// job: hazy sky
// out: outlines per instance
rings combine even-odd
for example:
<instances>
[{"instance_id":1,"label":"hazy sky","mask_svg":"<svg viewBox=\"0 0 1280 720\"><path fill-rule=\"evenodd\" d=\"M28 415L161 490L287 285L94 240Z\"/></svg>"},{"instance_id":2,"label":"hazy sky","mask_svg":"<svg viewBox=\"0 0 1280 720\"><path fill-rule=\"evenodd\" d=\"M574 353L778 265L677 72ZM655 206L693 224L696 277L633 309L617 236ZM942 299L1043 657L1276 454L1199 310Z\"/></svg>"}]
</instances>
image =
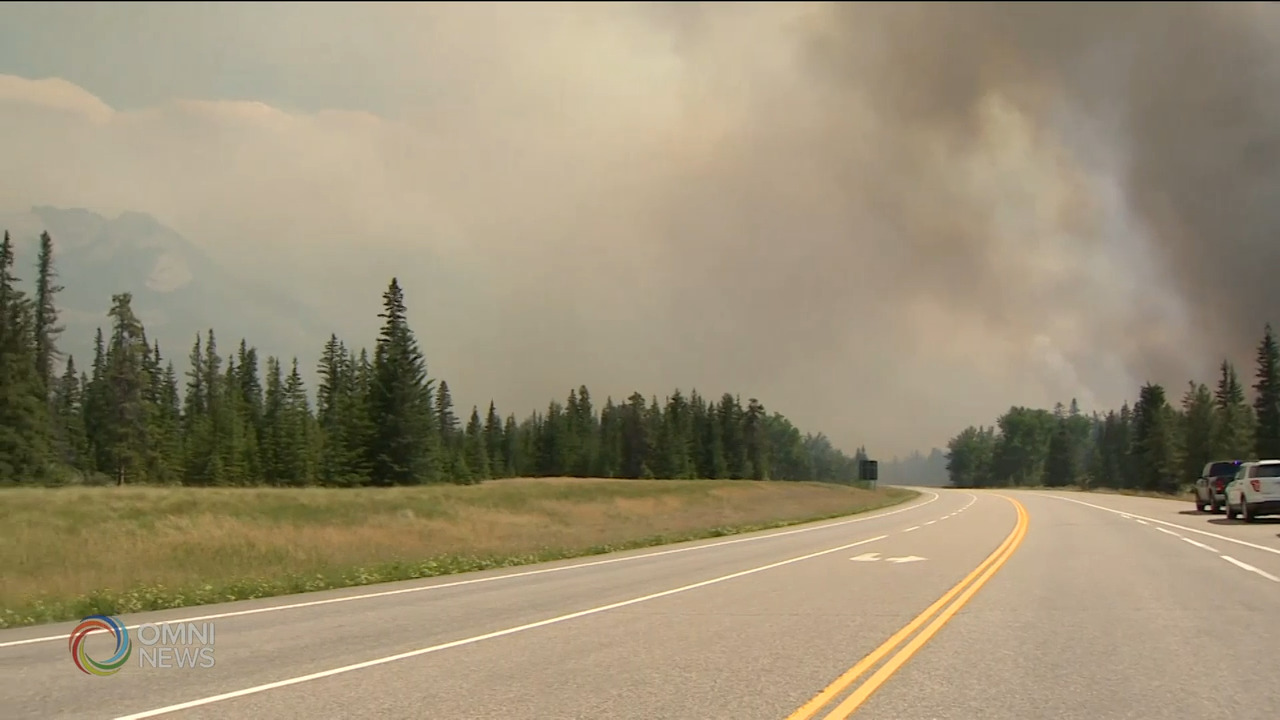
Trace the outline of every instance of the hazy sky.
<instances>
[{"instance_id":1,"label":"hazy sky","mask_svg":"<svg viewBox=\"0 0 1280 720\"><path fill-rule=\"evenodd\" d=\"M675 386L753 396L849 449L863 442L880 457L940 444L966 424L989 421L1010 404L1048 405L1077 396L1086 407L1118 405L1147 378L1181 385L1230 353L1244 361L1265 320L1280 318L1280 10L1273 4L590 4L5 3L0 11L0 209L39 204L148 211L245 275L274 278L280 288L315 303L356 343L372 342L378 296L392 273L400 276L433 375L447 377L460 404L496 402L520 415L583 382L598 395L660 394ZM312 363L320 346L298 350Z\"/></svg>"}]
</instances>

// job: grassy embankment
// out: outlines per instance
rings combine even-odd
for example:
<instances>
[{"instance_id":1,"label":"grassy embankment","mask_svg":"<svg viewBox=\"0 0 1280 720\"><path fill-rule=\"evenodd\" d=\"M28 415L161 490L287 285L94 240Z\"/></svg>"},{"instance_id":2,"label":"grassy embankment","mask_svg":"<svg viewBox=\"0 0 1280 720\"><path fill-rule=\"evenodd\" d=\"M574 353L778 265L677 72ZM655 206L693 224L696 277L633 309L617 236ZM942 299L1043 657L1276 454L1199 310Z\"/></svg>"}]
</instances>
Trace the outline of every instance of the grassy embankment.
<instances>
[{"instance_id":1,"label":"grassy embankment","mask_svg":"<svg viewBox=\"0 0 1280 720\"><path fill-rule=\"evenodd\" d=\"M1074 485L1059 487L1033 486L1010 488L1020 490L1058 491L1084 492L1088 493L1120 495L1191 502L1193 498L1193 490L1188 487L1177 493L1168 493L1131 489L1122 489L1099 487L1085 487Z\"/></svg>"},{"instance_id":2,"label":"grassy embankment","mask_svg":"<svg viewBox=\"0 0 1280 720\"><path fill-rule=\"evenodd\" d=\"M0 489L0 628L76 619L92 613L120 614L474 571L740 533L859 513L901 503L918 493L894 488L864 489L829 484L784 482L518 479L486 482L480 485L377 489L320 489L104 487Z\"/></svg>"}]
</instances>

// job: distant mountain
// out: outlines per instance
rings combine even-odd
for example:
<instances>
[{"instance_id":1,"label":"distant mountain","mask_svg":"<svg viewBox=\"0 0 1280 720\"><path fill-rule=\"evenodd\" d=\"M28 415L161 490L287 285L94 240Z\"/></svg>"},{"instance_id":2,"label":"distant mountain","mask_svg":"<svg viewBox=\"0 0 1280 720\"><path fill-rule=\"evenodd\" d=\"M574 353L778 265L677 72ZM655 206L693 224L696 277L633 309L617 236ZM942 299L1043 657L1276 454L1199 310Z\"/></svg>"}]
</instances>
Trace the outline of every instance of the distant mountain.
<instances>
[{"instance_id":1,"label":"distant mountain","mask_svg":"<svg viewBox=\"0 0 1280 720\"><path fill-rule=\"evenodd\" d=\"M111 220L88 210L36 206L26 213L0 215L0 231L8 229L15 243L18 276L27 290L33 290L40 232L47 231L53 239L58 282L65 288L57 298L65 330L58 345L63 354L73 354L78 368L89 368L95 328L109 334L110 322L107 314L114 293L132 292L134 310L143 322L149 338L160 343L162 352L182 372L196 333L213 328L223 357L234 350L243 336L261 355L296 356L308 370L330 330L319 323L319 313L261 283L241 280L219 265L193 243L147 214L127 211Z\"/></svg>"}]
</instances>

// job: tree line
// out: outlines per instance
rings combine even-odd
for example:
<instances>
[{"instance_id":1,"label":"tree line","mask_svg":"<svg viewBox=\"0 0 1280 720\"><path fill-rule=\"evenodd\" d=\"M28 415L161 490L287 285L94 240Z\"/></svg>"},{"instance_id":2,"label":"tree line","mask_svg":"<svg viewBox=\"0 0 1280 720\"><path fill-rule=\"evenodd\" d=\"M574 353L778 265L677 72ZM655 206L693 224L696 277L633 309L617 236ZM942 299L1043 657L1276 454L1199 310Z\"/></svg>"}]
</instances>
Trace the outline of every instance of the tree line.
<instances>
[{"instance_id":1,"label":"tree line","mask_svg":"<svg viewBox=\"0 0 1280 720\"><path fill-rule=\"evenodd\" d=\"M1058 486L1070 485L1176 493L1199 477L1206 463L1219 460L1280 459L1280 348L1270 323L1257 347L1251 400L1232 361L1222 361L1214 388L1190 380L1179 399L1172 399L1162 385L1148 382L1141 387L1135 402L1105 413L1081 414L1075 399L1065 408L1060 402L1053 410L1013 407L997 419L994 426L970 426L948 441L947 470L951 485L959 487Z\"/></svg>"},{"instance_id":2,"label":"tree line","mask_svg":"<svg viewBox=\"0 0 1280 720\"><path fill-rule=\"evenodd\" d=\"M314 400L303 381L298 359L263 358L244 340L224 357L212 328L195 334L185 377L180 378L133 310L130 292L111 296L109 333L97 330L90 367L85 371L58 350L60 333L53 240L42 233L33 295L20 290L13 247L7 231L0 247L0 482L54 484L73 482L132 484L323 486L388 486L443 482L470 484L491 478L530 476L808 480L853 483L865 450L848 457L821 434L803 433L781 414L767 411L759 400L726 393L716 399L677 389L661 400L636 393L617 403L609 396L598 411L585 385L518 421L513 412L501 417L494 403L459 416L446 380L429 376L426 360L410 327L402 289L394 277L383 295L382 328L371 354L330 336L320 355Z\"/></svg>"},{"instance_id":3,"label":"tree line","mask_svg":"<svg viewBox=\"0 0 1280 720\"><path fill-rule=\"evenodd\" d=\"M935 447L927 454L916 450L903 457L895 457L888 461L881 461L879 469L880 480L884 483L932 487L944 486L948 484L947 459L945 451Z\"/></svg>"}]
</instances>

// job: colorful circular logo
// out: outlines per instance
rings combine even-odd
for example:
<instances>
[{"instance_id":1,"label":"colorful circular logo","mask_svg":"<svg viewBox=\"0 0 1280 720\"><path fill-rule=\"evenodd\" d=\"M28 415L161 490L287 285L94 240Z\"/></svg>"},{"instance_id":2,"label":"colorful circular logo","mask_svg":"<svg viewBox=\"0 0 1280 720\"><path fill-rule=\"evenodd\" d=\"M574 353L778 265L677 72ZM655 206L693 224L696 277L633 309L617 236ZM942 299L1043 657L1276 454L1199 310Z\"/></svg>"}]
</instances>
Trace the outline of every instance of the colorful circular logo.
<instances>
[{"instance_id":1,"label":"colorful circular logo","mask_svg":"<svg viewBox=\"0 0 1280 720\"><path fill-rule=\"evenodd\" d=\"M92 615L84 618L73 630L69 639L69 649L74 663L83 673L101 676L111 675L119 671L128 660L131 654L131 643L127 630L116 618L102 615ZM113 634L116 643L114 655L105 661L98 661L88 656L84 646L85 637L96 630L104 630Z\"/></svg>"}]
</instances>

